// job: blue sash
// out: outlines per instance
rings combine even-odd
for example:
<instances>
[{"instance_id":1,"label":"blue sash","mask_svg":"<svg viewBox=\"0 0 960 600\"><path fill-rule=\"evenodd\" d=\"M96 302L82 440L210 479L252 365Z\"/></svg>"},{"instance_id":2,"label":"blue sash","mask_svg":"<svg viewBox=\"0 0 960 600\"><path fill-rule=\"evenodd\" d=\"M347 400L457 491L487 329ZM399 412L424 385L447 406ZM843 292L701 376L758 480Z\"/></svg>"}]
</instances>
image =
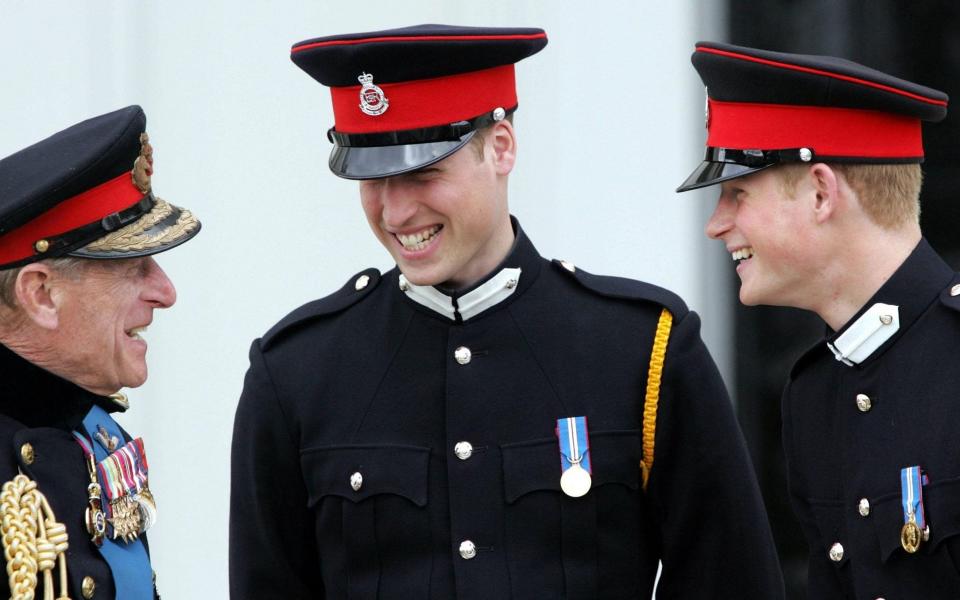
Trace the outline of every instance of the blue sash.
<instances>
[{"instance_id":1,"label":"blue sash","mask_svg":"<svg viewBox=\"0 0 960 600\"><path fill-rule=\"evenodd\" d=\"M150 561L141 538L127 542L112 539L106 535L99 550L111 569L116 589L116 600L153 600L154 594ZM106 411L95 405L88 413L83 421L83 426L90 439L94 439L100 425L110 436L114 436L122 442L124 438L119 427ZM93 450L97 463L103 460L110 454L101 444L93 443ZM102 503L106 506L107 500L105 496Z\"/></svg>"}]
</instances>

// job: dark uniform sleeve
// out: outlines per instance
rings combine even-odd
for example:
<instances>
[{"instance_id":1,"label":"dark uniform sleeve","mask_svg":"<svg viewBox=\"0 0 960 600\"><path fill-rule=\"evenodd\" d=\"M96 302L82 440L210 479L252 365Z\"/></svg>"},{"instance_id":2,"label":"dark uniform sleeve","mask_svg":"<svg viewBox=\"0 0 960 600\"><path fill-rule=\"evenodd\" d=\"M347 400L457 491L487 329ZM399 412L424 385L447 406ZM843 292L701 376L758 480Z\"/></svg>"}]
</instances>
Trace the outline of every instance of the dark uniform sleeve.
<instances>
[{"instance_id":1,"label":"dark uniform sleeve","mask_svg":"<svg viewBox=\"0 0 960 600\"><path fill-rule=\"evenodd\" d=\"M233 434L229 565L231 598L235 600L273 598L308 598L321 600L325 597L320 577L320 566L314 539L313 525L307 510L307 495L300 469L299 446L291 433L257 340L251 346L250 363L236 415Z\"/></svg>"},{"instance_id":2,"label":"dark uniform sleeve","mask_svg":"<svg viewBox=\"0 0 960 600\"><path fill-rule=\"evenodd\" d=\"M657 591L657 598L731 599L736 598L777 599L785 597L782 576L762 498L740 429L719 373L699 335L700 319L692 311L674 323L664 362L654 458L648 489L652 506L660 513L662 572Z\"/></svg>"}]
</instances>

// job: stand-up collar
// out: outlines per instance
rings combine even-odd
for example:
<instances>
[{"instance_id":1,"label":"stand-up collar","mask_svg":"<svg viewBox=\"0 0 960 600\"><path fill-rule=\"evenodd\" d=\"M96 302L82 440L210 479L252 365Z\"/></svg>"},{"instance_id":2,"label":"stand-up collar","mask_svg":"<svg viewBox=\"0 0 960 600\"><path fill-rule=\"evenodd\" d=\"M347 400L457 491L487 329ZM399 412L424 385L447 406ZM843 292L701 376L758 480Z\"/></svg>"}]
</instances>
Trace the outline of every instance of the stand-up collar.
<instances>
[{"instance_id":1,"label":"stand-up collar","mask_svg":"<svg viewBox=\"0 0 960 600\"><path fill-rule=\"evenodd\" d=\"M838 360L849 366L861 364L879 355L906 331L938 297L940 293L953 280L954 272L937 254L924 238L919 243L904 262L876 293L845 326L825 339L828 347Z\"/></svg>"},{"instance_id":2,"label":"stand-up collar","mask_svg":"<svg viewBox=\"0 0 960 600\"><path fill-rule=\"evenodd\" d=\"M400 291L411 301L451 321L460 323L475 318L491 309L502 305L506 300L519 295L532 284L539 273L541 265L540 255L525 234L516 218L511 216L511 222L515 236L514 242L506 258L493 270L473 285L459 290L451 290L438 286L420 286L410 283L403 274L399 274L397 284Z\"/></svg>"},{"instance_id":3,"label":"stand-up collar","mask_svg":"<svg viewBox=\"0 0 960 600\"><path fill-rule=\"evenodd\" d=\"M94 394L26 360L0 343L0 413L9 417L29 427L53 427L71 430L78 428L84 416L95 403L109 412L116 412L120 408L109 398Z\"/></svg>"}]
</instances>

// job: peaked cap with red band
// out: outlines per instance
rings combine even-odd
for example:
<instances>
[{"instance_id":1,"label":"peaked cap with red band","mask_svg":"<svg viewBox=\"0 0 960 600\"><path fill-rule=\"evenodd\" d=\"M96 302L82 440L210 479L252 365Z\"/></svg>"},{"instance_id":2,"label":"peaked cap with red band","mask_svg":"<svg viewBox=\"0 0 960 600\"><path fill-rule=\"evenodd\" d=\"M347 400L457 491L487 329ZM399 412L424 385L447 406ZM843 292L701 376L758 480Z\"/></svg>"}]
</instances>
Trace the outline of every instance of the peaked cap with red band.
<instances>
[{"instance_id":1,"label":"peaked cap with red band","mask_svg":"<svg viewBox=\"0 0 960 600\"><path fill-rule=\"evenodd\" d=\"M350 179L368 179L386 177L422 168L445 158L466 144L476 131L505 117L518 107L513 64L541 50L548 43L544 30L531 28L489 28L436 25L421 25L399 29L316 38L293 45L291 60L320 83L331 88L335 125L327 134L334 145L329 162L330 169L338 176Z\"/></svg>"},{"instance_id":2,"label":"peaked cap with red band","mask_svg":"<svg viewBox=\"0 0 960 600\"><path fill-rule=\"evenodd\" d=\"M14 154L0 160L0 269L12 268L47 258L70 256L98 259L115 259L150 255L173 247L193 237L200 230L200 224L189 211L169 204L153 195L150 179L153 171L152 148L145 133L146 118L140 106L130 106L77 124Z\"/></svg>"},{"instance_id":3,"label":"peaked cap with red band","mask_svg":"<svg viewBox=\"0 0 960 600\"><path fill-rule=\"evenodd\" d=\"M941 121L946 115L948 96L942 92L900 79L847 60L833 57L781 53L710 42L699 42L691 59L707 89L707 148L705 160L676 191L686 191L733 179L783 162L916 163L923 161L921 121Z\"/></svg>"}]
</instances>

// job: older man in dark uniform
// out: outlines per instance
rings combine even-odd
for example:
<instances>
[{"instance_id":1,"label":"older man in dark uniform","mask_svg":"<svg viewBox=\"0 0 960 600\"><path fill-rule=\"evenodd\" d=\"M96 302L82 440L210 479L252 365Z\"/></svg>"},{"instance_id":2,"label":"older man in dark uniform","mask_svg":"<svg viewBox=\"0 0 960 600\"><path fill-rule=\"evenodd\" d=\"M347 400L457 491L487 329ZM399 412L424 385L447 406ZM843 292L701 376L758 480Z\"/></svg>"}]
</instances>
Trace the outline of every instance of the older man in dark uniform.
<instances>
[{"instance_id":1,"label":"older man in dark uniform","mask_svg":"<svg viewBox=\"0 0 960 600\"><path fill-rule=\"evenodd\" d=\"M114 598L122 600L148 600L157 596L144 533L158 516L148 480L148 466L143 439L131 439L110 416L129 407L121 388L141 386L147 376L145 357L147 346L141 335L152 320L153 310L171 307L177 296L173 285L151 256L192 238L201 227L191 213L155 197L151 189L152 150L145 132L145 115L139 106L131 106L73 126L0 161L0 442L5 450L0 453L2 536L8 579L0 585L0 596L18 599L39 596L41 587L46 598Z\"/></svg>"},{"instance_id":2,"label":"older man in dark uniform","mask_svg":"<svg viewBox=\"0 0 960 600\"><path fill-rule=\"evenodd\" d=\"M742 303L792 306L815 311L828 326L825 338L801 357L793 369L783 397L783 434L793 503L810 546L808 594L812 599L954 599L960 596L960 413L957 409L960 369L953 369L954 349L960 339L960 279L923 238L918 221L922 157L921 121L938 121L946 115L947 95L839 58L786 54L712 43L698 44L692 60L708 89L708 157L679 190L721 184L719 201L705 231L724 243L736 262Z\"/></svg>"},{"instance_id":3,"label":"older man in dark uniform","mask_svg":"<svg viewBox=\"0 0 960 600\"><path fill-rule=\"evenodd\" d=\"M387 273L363 270L332 295L298 308L254 343L234 429L230 572L232 598L624 599L650 597L662 561L658 595L664 598L781 598L780 572L755 477L720 377L699 336L699 320L674 293L638 281L592 275L568 262L543 260L507 208L507 183L516 156L514 63L541 50L547 41L543 30L433 26L311 39L293 46L292 60L332 92L336 122L329 168L338 176L359 180L361 202L372 230L398 265Z\"/></svg>"}]
</instances>

